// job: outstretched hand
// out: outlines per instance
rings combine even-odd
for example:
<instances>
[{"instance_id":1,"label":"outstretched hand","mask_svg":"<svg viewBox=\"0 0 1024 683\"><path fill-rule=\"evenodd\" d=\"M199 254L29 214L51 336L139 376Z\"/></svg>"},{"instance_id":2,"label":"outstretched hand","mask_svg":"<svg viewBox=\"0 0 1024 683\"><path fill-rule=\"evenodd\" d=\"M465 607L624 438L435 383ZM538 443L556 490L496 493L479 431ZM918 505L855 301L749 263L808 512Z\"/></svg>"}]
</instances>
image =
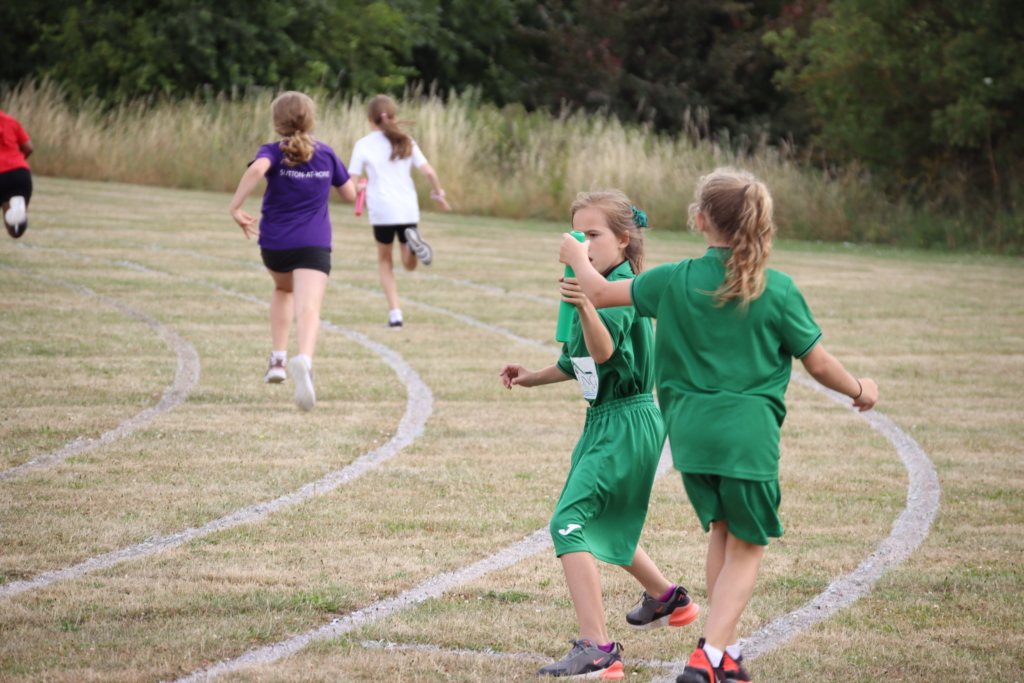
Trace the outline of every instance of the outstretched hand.
<instances>
[{"instance_id":1,"label":"outstretched hand","mask_svg":"<svg viewBox=\"0 0 1024 683\"><path fill-rule=\"evenodd\" d=\"M533 386L532 379L535 374L519 364L505 364L499 375L505 387L509 390L515 385L527 387Z\"/></svg>"},{"instance_id":2,"label":"outstretched hand","mask_svg":"<svg viewBox=\"0 0 1024 683\"><path fill-rule=\"evenodd\" d=\"M236 222L242 229L247 239L249 239L253 236L259 236L258 230L254 227L258 220L240 209L230 211L232 216Z\"/></svg>"},{"instance_id":3,"label":"outstretched hand","mask_svg":"<svg viewBox=\"0 0 1024 683\"><path fill-rule=\"evenodd\" d=\"M879 390L876 383L871 378L862 378L859 380L862 390L861 395L854 400L853 407L857 408L859 412L864 412L872 409L877 402L879 397Z\"/></svg>"}]
</instances>

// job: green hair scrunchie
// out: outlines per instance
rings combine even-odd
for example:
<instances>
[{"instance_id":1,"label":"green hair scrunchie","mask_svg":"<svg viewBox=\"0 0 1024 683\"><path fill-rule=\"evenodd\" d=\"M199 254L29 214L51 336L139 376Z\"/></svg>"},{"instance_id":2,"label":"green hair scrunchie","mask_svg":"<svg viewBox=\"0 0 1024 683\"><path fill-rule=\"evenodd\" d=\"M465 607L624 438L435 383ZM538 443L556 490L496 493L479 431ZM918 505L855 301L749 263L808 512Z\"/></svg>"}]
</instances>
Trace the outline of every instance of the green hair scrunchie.
<instances>
[{"instance_id":1,"label":"green hair scrunchie","mask_svg":"<svg viewBox=\"0 0 1024 683\"><path fill-rule=\"evenodd\" d=\"M632 216L634 224L641 228L648 228L648 221L647 214L643 211L638 209L634 206L632 206Z\"/></svg>"}]
</instances>

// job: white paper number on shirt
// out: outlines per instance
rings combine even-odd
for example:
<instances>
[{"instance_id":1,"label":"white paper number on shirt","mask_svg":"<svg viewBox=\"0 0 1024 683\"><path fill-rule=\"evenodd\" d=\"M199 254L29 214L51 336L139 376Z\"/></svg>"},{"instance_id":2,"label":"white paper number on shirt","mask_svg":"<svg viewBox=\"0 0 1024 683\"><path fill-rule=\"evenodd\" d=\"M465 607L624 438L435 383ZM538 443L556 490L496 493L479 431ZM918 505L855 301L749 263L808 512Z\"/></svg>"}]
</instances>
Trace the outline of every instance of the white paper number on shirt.
<instances>
[{"instance_id":1,"label":"white paper number on shirt","mask_svg":"<svg viewBox=\"0 0 1024 683\"><path fill-rule=\"evenodd\" d=\"M571 360L576 377L580 385L584 398L588 400L596 400L599 386L599 381L594 360L590 357L573 357Z\"/></svg>"}]
</instances>

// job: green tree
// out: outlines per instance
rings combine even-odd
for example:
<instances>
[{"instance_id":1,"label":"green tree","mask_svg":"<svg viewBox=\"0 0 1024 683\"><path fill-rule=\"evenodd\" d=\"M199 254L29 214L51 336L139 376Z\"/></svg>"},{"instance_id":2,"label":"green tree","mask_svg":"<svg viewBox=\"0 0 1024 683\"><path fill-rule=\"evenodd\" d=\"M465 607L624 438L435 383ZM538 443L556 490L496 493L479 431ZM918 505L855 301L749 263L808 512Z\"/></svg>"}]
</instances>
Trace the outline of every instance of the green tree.
<instances>
[{"instance_id":1,"label":"green tree","mask_svg":"<svg viewBox=\"0 0 1024 683\"><path fill-rule=\"evenodd\" d=\"M805 98L814 113L817 146L836 158L863 160L898 188L913 190L919 198L931 198L933 205L960 200L982 188L991 208L999 210L1021 192L1019 176L1024 143L1024 16L1019 0L833 0L825 13L803 30L793 25L767 34L766 40L788 64L778 75L778 83Z\"/></svg>"},{"instance_id":2,"label":"green tree","mask_svg":"<svg viewBox=\"0 0 1024 683\"><path fill-rule=\"evenodd\" d=\"M219 91L254 86L305 88L321 86L334 90L372 92L402 87L416 71L408 65L416 29L396 10L383 1L349 0L128 0L49 3L28 11L22 22L22 50L32 57L36 67L28 75L48 75L63 82L74 93L95 93L107 98L157 91L188 93L203 85Z\"/></svg>"}]
</instances>

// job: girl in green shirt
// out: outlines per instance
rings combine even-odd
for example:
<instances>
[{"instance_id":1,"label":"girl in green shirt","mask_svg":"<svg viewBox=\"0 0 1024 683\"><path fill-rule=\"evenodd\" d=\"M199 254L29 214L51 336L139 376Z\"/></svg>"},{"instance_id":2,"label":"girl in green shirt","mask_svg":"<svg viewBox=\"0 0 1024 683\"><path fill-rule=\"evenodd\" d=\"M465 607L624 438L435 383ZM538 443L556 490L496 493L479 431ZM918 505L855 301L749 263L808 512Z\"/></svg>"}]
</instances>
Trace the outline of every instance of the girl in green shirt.
<instances>
[{"instance_id":1,"label":"girl in green shirt","mask_svg":"<svg viewBox=\"0 0 1024 683\"><path fill-rule=\"evenodd\" d=\"M700 180L690 212L691 226L703 234L710 247L704 257L658 266L629 281L608 281L587 262L587 246L567 235L561 249L561 262L573 267L585 295L598 308L632 305L640 316L658 318L654 357L659 402L669 435L675 467L682 473L685 489L705 530L710 532L706 569L710 613L702 638L676 683L709 683L751 680L741 664L736 627L753 591L768 538L781 536L778 475L779 435L786 411L784 399L794 357L800 359L808 372L826 387L852 397L857 408L868 411L878 399L878 388L870 378L855 379L820 343L821 333L792 277L766 267L775 235L771 197L766 187L750 174L723 167Z\"/></svg>"},{"instance_id":2,"label":"girl in green shirt","mask_svg":"<svg viewBox=\"0 0 1024 683\"><path fill-rule=\"evenodd\" d=\"M572 455L570 471L549 526L557 555L561 560L580 625L580 637L566 658L542 668L538 674L554 676L584 676L615 680L624 676L619 646L608 638L599 578L594 558L621 566L641 583L645 590L639 606L627 616L627 624L638 630L689 624L700 612L683 587L671 584L638 544L664 439L663 421L653 399L653 334L650 320L638 316L632 305L596 311L573 278L565 278L561 286L562 299L577 306L570 337L557 364L533 372L517 364L506 364L499 375L506 387L531 387L578 378L584 398L590 403L584 430ZM581 193L572 207L572 226L588 237L587 263L610 281L628 283L642 268L644 214L634 209L620 191Z\"/></svg>"}]
</instances>

